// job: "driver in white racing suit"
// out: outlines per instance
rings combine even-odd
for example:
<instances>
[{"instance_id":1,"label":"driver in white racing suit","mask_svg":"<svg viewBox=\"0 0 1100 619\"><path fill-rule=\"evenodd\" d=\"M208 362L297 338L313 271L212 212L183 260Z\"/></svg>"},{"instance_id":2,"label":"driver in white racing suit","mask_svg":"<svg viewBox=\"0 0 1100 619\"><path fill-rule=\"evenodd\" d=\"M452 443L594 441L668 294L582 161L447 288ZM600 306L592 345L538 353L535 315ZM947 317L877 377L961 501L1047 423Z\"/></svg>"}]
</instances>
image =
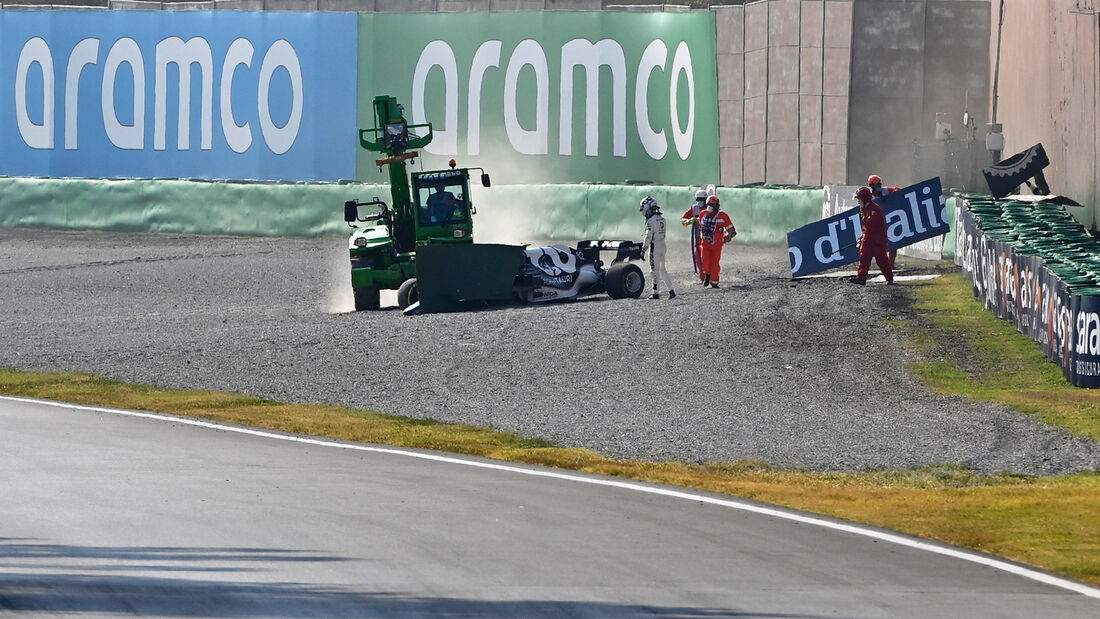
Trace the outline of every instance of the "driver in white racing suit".
<instances>
[{"instance_id":1,"label":"driver in white racing suit","mask_svg":"<svg viewBox=\"0 0 1100 619\"><path fill-rule=\"evenodd\" d=\"M642 254L644 259L645 253L649 252L649 259L653 289L652 299L660 299L659 287L663 280L668 289L668 298L675 298L676 294L672 288L672 284L665 265L666 249L666 232L667 224L665 219L661 214L659 205L653 197L648 196L641 201L639 210L646 219L645 232L642 244Z\"/></svg>"}]
</instances>

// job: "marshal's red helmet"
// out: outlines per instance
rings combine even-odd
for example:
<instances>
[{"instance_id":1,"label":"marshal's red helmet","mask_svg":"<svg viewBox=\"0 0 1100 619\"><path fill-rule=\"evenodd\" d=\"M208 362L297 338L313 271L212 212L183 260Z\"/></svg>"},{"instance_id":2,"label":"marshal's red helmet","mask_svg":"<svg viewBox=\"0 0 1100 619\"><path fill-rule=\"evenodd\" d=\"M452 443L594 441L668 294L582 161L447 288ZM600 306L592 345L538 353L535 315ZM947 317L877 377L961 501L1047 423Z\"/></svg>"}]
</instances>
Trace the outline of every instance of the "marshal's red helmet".
<instances>
[{"instance_id":1,"label":"marshal's red helmet","mask_svg":"<svg viewBox=\"0 0 1100 619\"><path fill-rule=\"evenodd\" d=\"M867 187L862 187L856 191L855 197L862 202L868 202L873 199L873 195L871 189Z\"/></svg>"},{"instance_id":2,"label":"marshal's red helmet","mask_svg":"<svg viewBox=\"0 0 1100 619\"><path fill-rule=\"evenodd\" d=\"M867 184L870 185L878 184L882 185L882 179L877 175L871 175L868 179Z\"/></svg>"},{"instance_id":3,"label":"marshal's red helmet","mask_svg":"<svg viewBox=\"0 0 1100 619\"><path fill-rule=\"evenodd\" d=\"M719 199L716 195L712 195L707 198L706 203L708 207L712 205L720 205Z\"/></svg>"}]
</instances>

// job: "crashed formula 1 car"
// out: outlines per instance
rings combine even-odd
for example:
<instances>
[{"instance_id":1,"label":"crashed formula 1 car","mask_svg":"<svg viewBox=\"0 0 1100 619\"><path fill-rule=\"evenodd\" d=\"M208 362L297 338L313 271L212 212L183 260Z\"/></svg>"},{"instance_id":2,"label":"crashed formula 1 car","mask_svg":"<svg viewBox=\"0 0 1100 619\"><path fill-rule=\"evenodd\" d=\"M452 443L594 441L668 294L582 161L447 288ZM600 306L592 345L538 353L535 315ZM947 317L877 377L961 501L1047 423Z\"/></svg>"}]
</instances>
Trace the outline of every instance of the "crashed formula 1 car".
<instances>
[{"instance_id":1,"label":"crashed formula 1 car","mask_svg":"<svg viewBox=\"0 0 1100 619\"><path fill-rule=\"evenodd\" d=\"M605 292L613 299L638 298L645 287L645 279L641 269L629 261L641 258L642 246L637 241L580 241L575 248L558 245L537 247L497 244L428 244L417 249L415 294L406 305L399 296L399 307L407 314L451 311L514 303L535 304L569 300ZM610 266L606 268L602 257L605 252L615 252Z\"/></svg>"},{"instance_id":2,"label":"crashed formula 1 car","mask_svg":"<svg viewBox=\"0 0 1100 619\"><path fill-rule=\"evenodd\" d=\"M628 261L640 259L642 254L642 243L627 241L581 241L575 249L562 246L554 246L527 248L514 285L515 295L521 303L534 303L570 299L605 292L613 299L638 298L646 285L642 269ZM610 267L604 270L600 252L614 250L616 254Z\"/></svg>"}]
</instances>

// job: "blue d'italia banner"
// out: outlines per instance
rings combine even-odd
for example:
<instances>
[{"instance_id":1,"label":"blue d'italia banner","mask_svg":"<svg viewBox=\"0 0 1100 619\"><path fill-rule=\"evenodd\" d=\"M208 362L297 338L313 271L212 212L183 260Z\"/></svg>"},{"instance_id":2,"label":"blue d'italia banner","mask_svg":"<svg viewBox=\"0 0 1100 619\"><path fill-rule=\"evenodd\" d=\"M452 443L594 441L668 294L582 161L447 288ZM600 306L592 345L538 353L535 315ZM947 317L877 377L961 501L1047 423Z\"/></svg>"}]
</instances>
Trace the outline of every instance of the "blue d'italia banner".
<instances>
[{"instance_id":1,"label":"blue d'italia banner","mask_svg":"<svg viewBox=\"0 0 1100 619\"><path fill-rule=\"evenodd\" d=\"M862 231L859 208L857 207L787 233L792 277L802 277L855 262L859 259L857 243ZM940 178L936 177L904 188L878 200L886 217L888 246L891 251L930 238L945 234L950 230Z\"/></svg>"}]
</instances>

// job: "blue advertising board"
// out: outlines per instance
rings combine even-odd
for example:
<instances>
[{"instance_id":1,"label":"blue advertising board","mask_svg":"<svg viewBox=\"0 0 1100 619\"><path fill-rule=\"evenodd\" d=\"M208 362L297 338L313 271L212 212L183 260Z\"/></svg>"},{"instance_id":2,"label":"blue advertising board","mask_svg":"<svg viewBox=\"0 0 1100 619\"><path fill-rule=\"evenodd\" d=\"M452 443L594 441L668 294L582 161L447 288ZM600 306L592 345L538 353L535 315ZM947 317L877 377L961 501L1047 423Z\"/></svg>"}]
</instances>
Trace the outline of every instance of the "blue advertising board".
<instances>
[{"instance_id":1,"label":"blue advertising board","mask_svg":"<svg viewBox=\"0 0 1100 619\"><path fill-rule=\"evenodd\" d=\"M1019 331L1035 340L1050 360L1060 365L1067 380L1078 387L1100 388L1100 296L1076 293L1037 256L1017 253L1015 246L1009 242L999 241L984 233L977 218L967 204L959 213L957 234L961 242L957 260L965 277L971 282L974 295L994 315L1012 323Z\"/></svg>"},{"instance_id":2,"label":"blue advertising board","mask_svg":"<svg viewBox=\"0 0 1100 619\"><path fill-rule=\"evenodd\" d=\"M787 233L792 277L802 277L855 262L859 259L857 243L862 231L859 207L832 216ZM878 199L886 219L888 246L891 251L920 241L947 233L950 229L946 211L946 200L942 193L941 180L937 177L904 188Z\"/></svg>"},{"instance_id":3,"label":"blue advertising board","mask_svg":"<svg viewBox=\"0 0 1100 619\"><path fill-rule=\"evenodd\" d=\"M357 15L336 13L124 11L0 11L0 174L11 176L118 178L188 178L328 181L354 178L356 146Z\"/></svg>"}]
</instances>

